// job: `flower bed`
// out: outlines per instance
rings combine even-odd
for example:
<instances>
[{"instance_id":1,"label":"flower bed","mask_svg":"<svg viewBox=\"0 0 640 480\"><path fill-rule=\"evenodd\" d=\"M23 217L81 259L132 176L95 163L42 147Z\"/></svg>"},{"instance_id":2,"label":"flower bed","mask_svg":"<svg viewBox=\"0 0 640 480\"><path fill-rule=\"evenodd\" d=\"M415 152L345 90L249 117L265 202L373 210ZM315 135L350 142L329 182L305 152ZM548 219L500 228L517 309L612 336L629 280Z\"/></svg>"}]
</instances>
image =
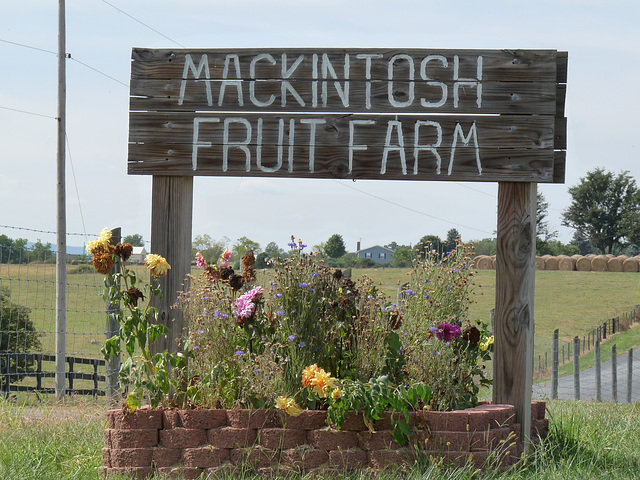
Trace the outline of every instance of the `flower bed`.
<instances>
[{"instance_id":1,"label":"flower bed","mask_svg":"<svg viewBox=\"0 0 640 480\"><path fill-rule=\"evenodd\" d=\"M186 479L197 478L202 474L228 473L242 469L264 473L305 473L365 469L380 470L412 465L418 457L425 459L442 459L445 464L462 465L469 462L480 468L499 462L503 467L514 463L521 454L520 425L514 422L514 406L485 404L471 409L448 412L419 411L410 413L410 426L414 429L410 446L402 446L394 441L390 414L375 422L375 434L368 430L361 415L350 413L339 430L326 426L326 411L303 411L300 416L292 417L275 409L187 410L140 409L131 414L120 410L109 410L101 471L103 475L119 472L126 472L138 478L145 478L155 473L166 475L181 475ZM544 437L548 429L544 402L532 402L532 438Z\"/></svg>"}]
</instances>

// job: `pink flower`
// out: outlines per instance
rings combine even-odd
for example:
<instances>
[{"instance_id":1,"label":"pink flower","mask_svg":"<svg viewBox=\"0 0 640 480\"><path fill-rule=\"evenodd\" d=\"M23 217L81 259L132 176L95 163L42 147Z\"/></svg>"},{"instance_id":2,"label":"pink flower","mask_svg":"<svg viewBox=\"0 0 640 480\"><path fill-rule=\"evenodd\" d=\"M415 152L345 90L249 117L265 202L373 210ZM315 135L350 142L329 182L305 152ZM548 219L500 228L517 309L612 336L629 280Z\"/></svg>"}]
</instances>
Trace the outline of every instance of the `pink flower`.
<instances>
[{"instance_id":1,"label":"pink flower","mask_svg":"<svg viewBox=\"0 0 640 480\"><path fill-rule=\"evenodd\" d=\"M461 332L460 326L447 323L441 323L435 331L435 334L438 339L445 342L449 342L460 336Z\"/></svg>"},{"instance_id":2,"label":"pink flower","mask_svg":"<svg viewBox=\"0 0 640 480\"><path fill-rule=\"evenodd\" d=\"M259 301L263 294L264 290L261 286L256 286L249 290L250 291L244 293L240 298L244 298L252 302L255 302Z\"/></svg>"},{"instance_id":3,"label":"pink flower","mask_svg":"<svg viewBox=\"0 0 640 480\"><path fill-rule=\"evenodd\" d=\"M246 320L251 319L255 312L256 305L252 302L244 297L244 295L237 299L235 304L236 308L236 316L241 319Z\"/></svg>"},{"instance_id":4,"label":"pink flower","mask_svg":"<svg viewBox=\"0 0 640 480\"><path fill-rule=\"evenodd\" d=\"M229 251L228 247L226 247L224 252L223 253L220 257L218 264L219 267L222 268L228 267L230 258L231 256L231 251Z\"/></svg>"},{"instance_id":5,"label":"pink flower","mask_svg":"<svg viewBox=\"0 0 640 480\"><path fill-rule=\"evenodd\" d=\"M207 266L207 264L205 260L200 252L197 252L195 256L196 260L196 265L200 268L206 268Z\"/></svg>"}]
</instances>

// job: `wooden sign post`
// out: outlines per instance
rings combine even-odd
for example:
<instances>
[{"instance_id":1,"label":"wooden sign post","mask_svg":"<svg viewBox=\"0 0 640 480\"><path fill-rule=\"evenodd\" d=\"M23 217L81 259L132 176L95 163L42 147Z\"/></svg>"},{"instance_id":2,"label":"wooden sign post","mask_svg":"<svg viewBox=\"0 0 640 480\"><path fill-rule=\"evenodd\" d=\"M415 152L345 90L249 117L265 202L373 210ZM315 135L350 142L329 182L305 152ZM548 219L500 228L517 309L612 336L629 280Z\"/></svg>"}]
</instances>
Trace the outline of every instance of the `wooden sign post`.
<instances>
[{"instance_id":1,"label":"wooden sign post","mask_svg":"<svg viewBox=\"0 0 640 480\"><path fill-rule=\"evenodd\" d=\"M553 50L301 49L237 49L165 50L134 48L132 55L128 173L154 175L151 250L165 256L172 266L173 284L167 284L159 316L172 330L171 349L184 326L176 312L170 312L183 278L189 273L193 175L310 178L402 180L441 180L499 182L494 379L494 402L514 404L526 439L529 433L532 367L536 183L562 183L564 179L566 138L565 99L567 54Z\"/></svg>"}]
</instances>

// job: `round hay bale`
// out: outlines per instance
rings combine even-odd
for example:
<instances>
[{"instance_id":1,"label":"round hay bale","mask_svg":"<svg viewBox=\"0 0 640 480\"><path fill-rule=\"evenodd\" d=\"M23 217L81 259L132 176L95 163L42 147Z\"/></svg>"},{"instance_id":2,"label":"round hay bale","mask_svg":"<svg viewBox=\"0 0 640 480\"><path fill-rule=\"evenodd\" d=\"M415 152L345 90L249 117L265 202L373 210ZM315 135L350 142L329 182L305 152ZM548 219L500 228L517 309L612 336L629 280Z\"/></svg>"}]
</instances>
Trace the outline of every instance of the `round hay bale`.
<instances>
[{"instance_id":1,"label":"round hay bale","mask_svg":"<svg viewBox=\"0 0 640 480\"><path fill-rule=\"evenodd\" d=\"M564 271L574 271L576 268L577 261L575 258L567 256L560 256L559 259L559 270Z\"/></svg>"},{"instance_id":2,"label":"round hay bale","mask_svg":"<svg viewBox=\"0 0 640 480\"><path fill-rule=\"evenodd\" d=\"M495 271L497 264L497 258L495 255L491 257L492 259L492 269L494 269Z\"/></svg>"},{"instance_id":3,"label":"round hay bale","mask_svg":"<svg viewBox=\"0 0 640 480\"><path fill-rule=\"evenodd\" d=\"M597 272L603 272L607 271L607 264L609 259L604 255L599 255L595 257L594 257L591 262L591 270Z\"/></svg>"},{"instance_id":4,"label":"round hay bale","mask_svg":"<svg viewBox=\"0 0 640 480\"><path fill-rule=\"evenodd\" d=\"M590 253L591 254L588 254L585 256L591 260L597 256L596 254Z\"/></svg>"},{"instance_id":5,"label":"round hay bale","mask_svg":"<svg viewBox=\"0 0 640 480\"><path fill-rule=\"evenodd\" d=\"M630 258L627 258L623 263L622 271L625 272L633 273L638 272L640 263L640 260L634 257Z\"/></svg>"},{"instance_id":6,"label":"round hay bale","mask_svg":"<svg viewBox=\"0 0 640 480\"><path fill-rule=\"evenodd\" d=\"M591 271L591 263L592 259L587 256L586 256L579 258L576 263L576 270L579 271Z\"/></svg>"},{"instance_id":7,"label":"round hay bale","mask_svg":"<svg viewBox=\"0 0 640 480\"><path fill-rule=\"evenodd\" d=\"M622 270L623 263L625 259L621 257L614 257L609 259L607 263L607 267L608 271L613 272L621 272Z\"/></svg>"},{"instance_id":8,"label":"round hay bale","mask_svg":"<svg viewBox=\"0 0 640 480\"><path fill-rule=\"evenodd\" d=\"M548 256L550 257L545 260L545 270L558 270L559 268L559 262L558 257Z\"/></svg>"},{"instance_id":9,"label":"round hay bale","mask_svg":"<svg viewBox=\"0 0 640 480\"><path fill-rule=\"evenodd\" d=\"M570 257L574 258L577 261L578 260L583 257L582 256L581 254L575 254Z\"/></svg>"},{"instance_id":10,"label":"round hay bale","mask_svg":"<svg viewBox=\"0 0 640 480\"><path fill-rule=\"evenodd\" d=\"M544 270L545 268L544 260L540 256L536 256L535 261L536 270Z\"/></svg>"},{"instance_id":11,"label":"round hay bale","mask_svg":"<svg viewBox=\"0 0 640 480\"><path fill-rule=\"evenodd\" d=\"M476 268L479 270L490 270L492 267L493 262L490 256L482 255L477 257L476 258Z\"/></svg>"},{"instance_id":12,"label":"round hay bale","mask_svg":"<svg viewBox=\"0 0 640 480\"><path fill-rule=\"evenodd\" d=\"M607 254L605 255L608 259L615 258L615 255L611 254Z\"/></svg>"}]
</instances>

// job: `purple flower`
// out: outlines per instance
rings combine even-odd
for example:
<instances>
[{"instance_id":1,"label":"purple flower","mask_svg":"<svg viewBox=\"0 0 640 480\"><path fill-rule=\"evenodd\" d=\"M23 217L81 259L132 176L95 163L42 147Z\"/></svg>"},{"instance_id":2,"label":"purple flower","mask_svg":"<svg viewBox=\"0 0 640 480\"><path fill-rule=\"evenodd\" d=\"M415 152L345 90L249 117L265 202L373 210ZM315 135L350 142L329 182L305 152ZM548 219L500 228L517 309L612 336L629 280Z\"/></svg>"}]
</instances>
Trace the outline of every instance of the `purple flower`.
<instances>
[{"instance_id":1,"label":"purple flower","mask_svg":"<svg viewBox=\"0 0 640 480\"><path fill-rule=\"evenodd\" d=\"M300 283L299 282L299 286L303 288L304 288L308 287L308 283L304 282Z\"/></svg>"},{"instance_id":2,"label":"purple flower","mask_svg":"<svg viewBox=\"0 0 640 480\"><path fill-rule=\"evenodd\" d=\"M206 332L202 329L201 329L197 331L199 332L198 333L202 335L203 334Z\"/></svg>"},{"instance_id":3,"label":"purple flower","mask_svg":"<svg viewBox=\"0 0 640 480\"><path fill-rule=\"evenodd\" d=\"M277 310L276 313L278 316L282 316L284 313L283 311L279 310Z\"/></svg>"},{"instance_id":4,"label":"purple flower","mask_svg":"<svg viewBox=\"0 0 640 480\"><path fill-rule=\"evenodd\" d=\"M245 353L241 350L237 350L235 353L235 355L240 356L241 356Z\"/></svg>"},{"instance_id":5,"label":"purple flower","mask_svg":"<svg viewBox=\"0 0 640 480\"><path fill-rule=\"evenodd\" d=\"M445 322L440 324L434 333L436 337L440 340L445 342L449 342L460 336L461 332L460 326L450 324ZM436 327L432 327L432 330Z\"/></svg>"},{"instance_id":6,"label":"purple flower","mask_svg":"<svg viewBox=\"0 0 640 480\"><path fill-rule=\"evenodd\" d=\"M298 347L302 348L306 346L306 343L304 342L300 342L298 345Z\"/></svg>"},{"instance_id":7,"label":"purple flower","mask_svg":"<svg viewBox=\"0 0 640 480\"><path fill-rule=\"evenodd\" d=\"M291 342L295 340L295 336L293 335L291 335L287 337L287 340Z\"/></svg>"},{"instance_id":8,"label":"purple flower","mask_svg":"<svg viewBox=\"0 0 640 480\"><path fill-rule=\"evenodd\" d=\"M255 374L259 374L260 372L260 370L258 369L254 369L253 372Z\"/></svg>"},{"instance_id":9,"label":"purple flower","mask_svg":"<svg viewBox=\"0 0 640 480\"><path fill-rule=\"evenodd\" d=\"M318 277L319 275L320 274L316 272L312 272L311 275L313 277Z\"/></svg>"},{"instance_id":10,"label":"purple flower","mask_svg":"<svg viewBox=\"0 0 640 480\"><path fill-rule=\"evenodd\" d=\"M200 347L197 345L192 348L195 350L196 350Z\"/></svg>"},{"instance_id":11,"label":"purple flower","mask_svg":"<svg viewBox=\"0 0 640 480\"><path fill-rule=\"evenodd\" d=\"M407 289L405 292L406 295L409 296L413 295L416 293L410 289Z\"/></svg>"},{"instance_id":12,"label":"purple flower","mask_svg":"<svg viewBox=\"0 0 640 480\"><path fill-rule=\"evenodd\" d=\"M453 273L457 273L458 271L457 267L456 269L455 267L453 270Z\"/></svg>"},{"instance_id":13,"label":"purple flower","mask_svg":"<svg viewBox=\"0 0 640 480\"><path fill-rule=\"evenodd\" d=\"M297 246L298 245L294 242L290 242L289 241L288 246L292 248L296 248Z\"/></svg>"}]
</instances>

